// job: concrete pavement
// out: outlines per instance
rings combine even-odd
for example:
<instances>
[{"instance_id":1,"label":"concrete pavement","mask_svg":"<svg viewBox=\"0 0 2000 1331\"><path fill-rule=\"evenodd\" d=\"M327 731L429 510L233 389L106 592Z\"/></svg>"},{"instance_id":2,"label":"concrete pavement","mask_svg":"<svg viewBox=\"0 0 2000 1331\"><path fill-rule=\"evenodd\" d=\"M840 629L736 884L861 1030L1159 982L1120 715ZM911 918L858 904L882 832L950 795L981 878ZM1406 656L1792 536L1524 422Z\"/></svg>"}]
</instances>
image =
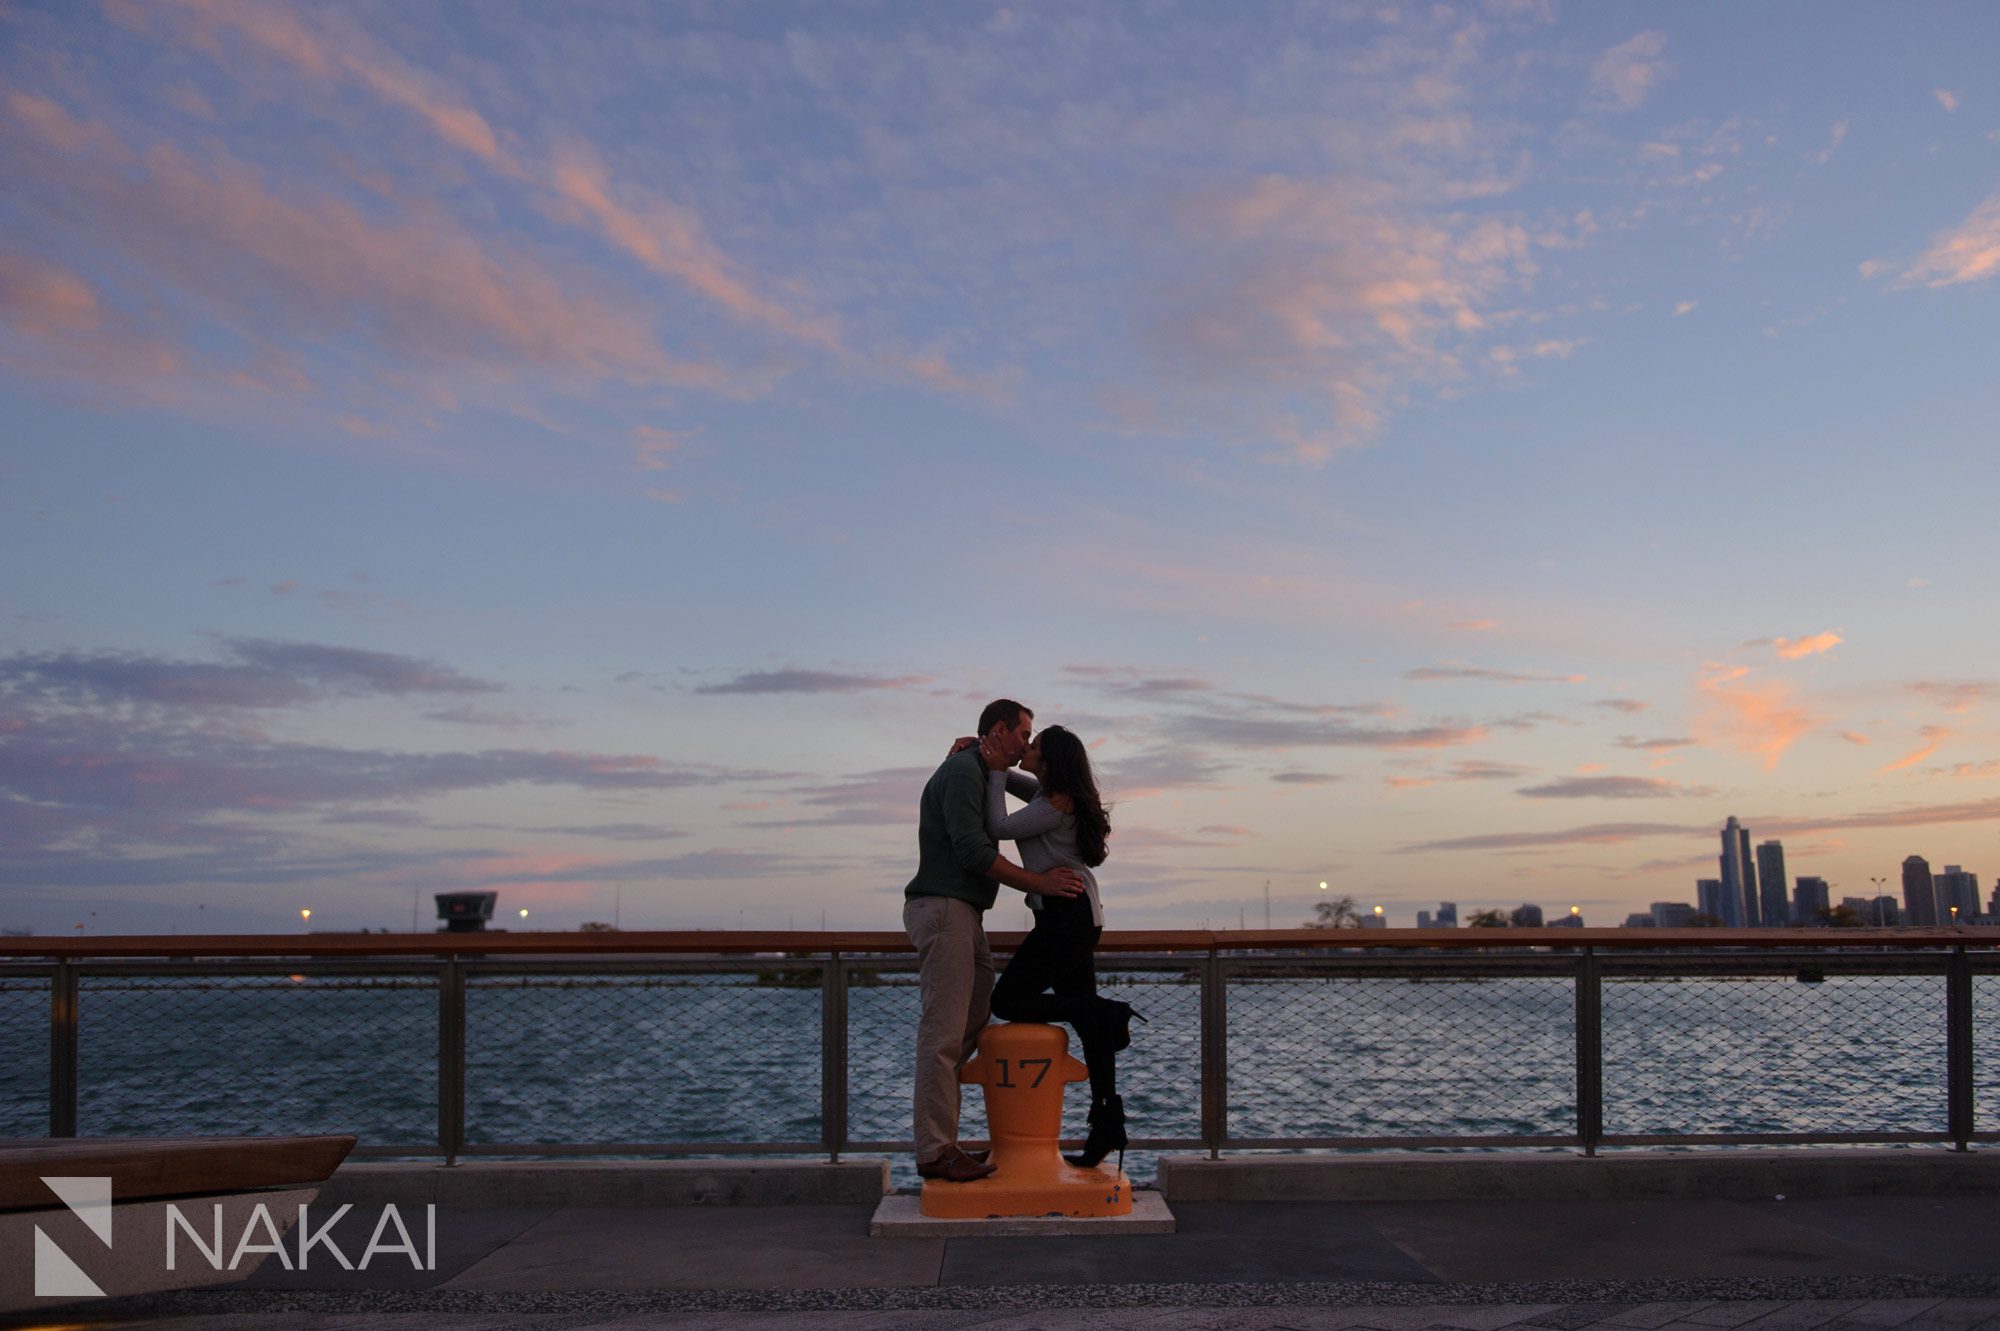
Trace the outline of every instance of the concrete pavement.
<instances>
[{"instance_id":1,"label":"concrete pavement","mask_svg":"<svg viewBox=\"0 0 2000 1331\"><path fill-rule=\"evenodd\" d=\"M2000 1328L2000 1201L1978 1195L1746 1201L1708 1200L1175 1203L1178 1234L1105 1238L870 1239L870 1206L438 1208L438 1268L286 1271L274 1260L238 1286L71 1307L60 1320L110 1326L436 1331L489 1327L791 1327L821 1331L836 1327L1211 1327L1548 1328L1686 1326ZM335 1235L348 1252L363 1249L373 1217L358 1209Z\"/></svg>"}]
</instances>

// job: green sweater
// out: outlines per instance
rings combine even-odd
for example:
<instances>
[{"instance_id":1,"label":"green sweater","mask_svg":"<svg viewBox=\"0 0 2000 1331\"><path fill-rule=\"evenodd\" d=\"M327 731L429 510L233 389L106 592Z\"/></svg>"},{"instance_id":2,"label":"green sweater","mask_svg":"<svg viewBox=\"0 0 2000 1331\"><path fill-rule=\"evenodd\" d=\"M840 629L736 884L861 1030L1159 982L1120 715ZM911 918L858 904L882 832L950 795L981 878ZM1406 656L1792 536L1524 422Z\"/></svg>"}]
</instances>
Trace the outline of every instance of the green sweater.
<instances>
[{"instance_id":1,"label":"green sweater","mask_svg":"<svg viewBox=\"0 0 2000 1331\"><path fill-rule=\"evenodd\" d=\"M927 783L921 797L918 833L919 861L917 872L905 889L905 897L943 896L964 900L983 912L995 904L998 885L984 875L999 852L987 830L985 812L987 769L975 746L946 758Z\"/></svg>"}]
</instances>

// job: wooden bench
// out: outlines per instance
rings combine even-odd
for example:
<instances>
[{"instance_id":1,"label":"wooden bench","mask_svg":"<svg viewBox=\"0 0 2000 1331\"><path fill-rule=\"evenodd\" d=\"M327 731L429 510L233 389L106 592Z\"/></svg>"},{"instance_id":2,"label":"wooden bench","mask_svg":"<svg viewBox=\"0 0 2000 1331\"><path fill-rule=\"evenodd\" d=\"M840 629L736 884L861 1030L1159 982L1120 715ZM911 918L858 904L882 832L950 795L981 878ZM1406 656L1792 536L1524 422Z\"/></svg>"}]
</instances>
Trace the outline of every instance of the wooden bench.
<instances>
[{"instance_id":1,"label":"wooden bench","mask_svg":"<svg viewBox=\"0 0 2000 1331\"><path fill-rule=\"evenodd\" d=\"M240 1281L267 1255L246 1251L242 1263L217 1270L182 1232L173 1271L165 1263L170 1202L205 1236L211 1236L218 1205L227 1246L233 1248L261 1204L281 1239L356 1144L353 1136L227 1138L62 1138L0 1139L0 1312L36 1308L92 1297L91 1286L109 1296ZM109 1244L87 1216L73 1211L44 1178L109 1178L111 1206ZM38 1297L35 1292L38 1267L64 1294Z\"/></svg>"}]
</instances>

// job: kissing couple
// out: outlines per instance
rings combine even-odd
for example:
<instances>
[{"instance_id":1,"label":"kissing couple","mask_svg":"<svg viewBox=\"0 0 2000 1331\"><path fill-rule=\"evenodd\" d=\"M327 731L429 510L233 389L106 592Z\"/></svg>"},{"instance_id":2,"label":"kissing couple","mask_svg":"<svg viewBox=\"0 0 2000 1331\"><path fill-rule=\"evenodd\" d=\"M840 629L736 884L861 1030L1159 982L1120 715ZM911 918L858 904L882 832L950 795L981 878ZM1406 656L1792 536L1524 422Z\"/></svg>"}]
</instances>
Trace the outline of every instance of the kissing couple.
<instances>
[{"instance_id":1,"label":"kissing couple","mask_svg":"<svg viewBox=\"0 0 2000 1331\"><path fill-rule=\"evenodd\" d=\"M1115 1054L1130 1044L1131 1006L1097 995L1094 956L1104 917L1094 870L1105 862L1110 825L1083 741L1056 724L1034 733L1032 711L1012 699L998 699L982 709L976 735L959 738L923 789L918 824L919 867L905 890L904 925L917 951L921 998L913 1094L915 1150L920 1177L967 1183L995 1172L987 1151L968 1151L958 1140L960 1069L973 1055L989 1015L1012 1021L1068 1023L1082 1043L1092 1094L1088 1136L1081 1155L1065 1157L1074 1166L1093 1169L1114 1149L1122 1156L1128 1140L1123 1104L1116 1087ZM1035 923L996 981L983 920L1002 886L1024 893ZM1019 865L999 853L999 841L1015 841ZM1009 814L1008 794L1027 803Z\"/></svg>"}]
</instances>

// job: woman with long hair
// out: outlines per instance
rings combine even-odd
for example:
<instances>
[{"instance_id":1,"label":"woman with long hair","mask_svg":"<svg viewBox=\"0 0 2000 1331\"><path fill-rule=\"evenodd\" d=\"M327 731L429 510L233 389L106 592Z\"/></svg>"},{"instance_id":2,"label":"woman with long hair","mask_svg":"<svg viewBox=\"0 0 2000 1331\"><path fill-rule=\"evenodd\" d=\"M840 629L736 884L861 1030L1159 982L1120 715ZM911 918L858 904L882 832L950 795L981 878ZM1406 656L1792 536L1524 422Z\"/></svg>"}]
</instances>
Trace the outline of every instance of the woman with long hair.
<instances>
[{"instance_id":1,"label":"woman with long hair","mask_svg":"<svg viewBox=\"0 0 2000 1331\"><path fill-rule=\"evenodd\" d=\"M1103 913L1093 869L1105 863L1110 824L1083 741L1061 726L1048 726L1033 739L1016 772L1001 764L988 775L987 829L994 838L1016 841L1023 866L1037 873L1068 866L1087 884L1084 895L1066 898L1027 895L1035 924L994 985L992 1014L1007 1021L1063 1022L1075 1028L1082 1045L1092 1091L1088 1138L1081 1154L1065 1157L1074 1166L1093 1169L1114 1149L1122 1156L1128 1141L1124 1108L1116 1084L1115 1054L1130 1044L1130 1023L1137 1014L1129 1005L1097 995L1093 955L1103 926ZM1022 810L1007 813L1006 794L1027 801Z\"/></svg>"}]
</instances>

